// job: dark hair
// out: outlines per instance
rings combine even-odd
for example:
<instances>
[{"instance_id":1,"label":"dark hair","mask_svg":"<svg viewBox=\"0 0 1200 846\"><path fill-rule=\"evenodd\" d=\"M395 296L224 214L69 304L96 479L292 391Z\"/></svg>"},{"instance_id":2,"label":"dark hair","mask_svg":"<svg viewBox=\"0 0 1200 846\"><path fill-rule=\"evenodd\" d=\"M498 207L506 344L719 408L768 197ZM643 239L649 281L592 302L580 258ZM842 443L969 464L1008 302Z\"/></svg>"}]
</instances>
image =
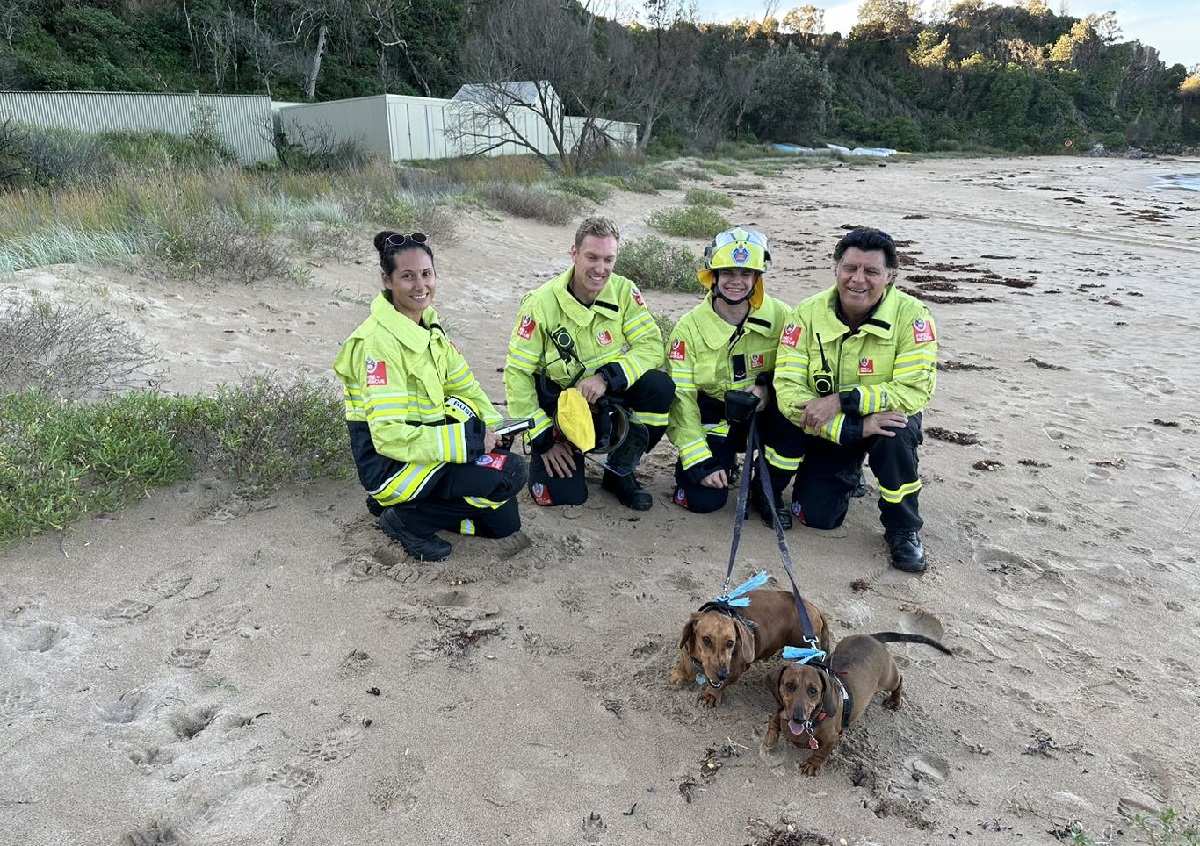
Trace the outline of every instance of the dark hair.
<instances>
[{"instance_id":1,"label":"dark hair","mask_svg":"<svg viewBox=\"0 0 1200 846\"><path fill-rule=\"evenodd\" d=\"M871 228L859 228L849 232L841 238L835 247L833 254L835 263L840 261L848 249L855 248L864 251L882 251L885 256L885 264L890 269L897 269L899 265L895 243L890 235L880 230Z\"/></svg>"},{"instance_id":2,"label":"dark hair","mask_svg":"<svg viewBox=\"0 0 1200 846\"><path fill-rule=\"evenodd\" d=\"M395 254L412 249L420 249L428 255L432 264L434 260L434 255L432 249L424 240L416 241L403 234L390 231L380 231L374 238L373 242L380 255L380 264L383 271L389 275L395 270ZM394 241L398 239L402 242L399 246L389 242L390 237Z\"/></svg>"}]
</instances>

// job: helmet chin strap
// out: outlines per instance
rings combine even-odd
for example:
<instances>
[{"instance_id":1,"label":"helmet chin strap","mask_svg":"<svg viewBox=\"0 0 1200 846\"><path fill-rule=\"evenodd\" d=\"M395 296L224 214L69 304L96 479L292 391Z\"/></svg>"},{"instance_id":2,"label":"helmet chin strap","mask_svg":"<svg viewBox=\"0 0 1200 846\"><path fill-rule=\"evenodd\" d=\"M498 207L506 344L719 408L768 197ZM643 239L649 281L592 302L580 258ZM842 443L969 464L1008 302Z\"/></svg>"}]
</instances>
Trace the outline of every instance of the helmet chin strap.
<instances>
[{"instance_id":1,"label":"helmet chin strap","mask_svg":"<svg viewBox=\"0 0 1200 846\"><path fill-rule=\"evenodd\" d=\"M722 292L719 277L714 282L712 291L715 296L725 302L729 305L734 306L739 305L747 301L753 296L755 285L751 285L749 290L746 295L738 299L732 299Z\"/></svg>"}]
</instances>

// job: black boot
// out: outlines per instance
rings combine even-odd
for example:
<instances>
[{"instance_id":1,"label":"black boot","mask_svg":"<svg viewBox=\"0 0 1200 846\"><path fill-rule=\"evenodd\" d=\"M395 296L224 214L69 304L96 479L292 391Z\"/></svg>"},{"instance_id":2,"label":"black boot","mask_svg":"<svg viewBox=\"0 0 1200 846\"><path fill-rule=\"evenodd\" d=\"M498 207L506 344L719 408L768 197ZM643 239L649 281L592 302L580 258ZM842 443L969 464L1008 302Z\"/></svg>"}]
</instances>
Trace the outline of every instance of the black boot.
<instances>
[{"instance_id":1,"label":"black boot","mask_svg":"<svg viewBox=\"0 0 1200 846\"><path fill-rule=\"evenodd\" d=\"M791 529L793 525L793 518L790 510L783 502L781 494L775 494L775 503L769 504L765 493L756 478L752 483L752 503L765 525L769 528L774 528L774 518L778 517L781 528L786 531Z\"/></svg>"},{"instance_id":2,"label":"black boot","mask_svg":"<svg viewBox=\"0 0 1200 846\"><path fill-rule=\"evenodd\" d=\"M606 470L602 482L602 488L615 494L623 505L635 511L645 511L651 509L653 502L652 494L641 486L632 472L625 476L619 476L610 471Z\"/></svg>"},{"instance_id":3,"label":"black boot","mask_svg":"<svg viewBox=\"0 0 1200 846\"><path fill-rule=\"evenodd\" d=\"M917 531L887 530L884 535L889 548L891 563L893 567L902 571L916 573L923 572L926 568L924 548Z\"/></svg>"},{"instance_id":4,"label":"black boot","mask_svg":"<svg viewBox=\"0 0 1200 846\"><path fill-rule=\"evenodd\" d=\"M649 440L649 432L643 424L630 420L626 438L609 456L605 463L606 469L602 483L603 488L615 494L623 505L637 511L649 510L652 506L653 500L652 495L641 487L634 474L647 448Z\"/></svg>"},{"instance_id":5,"label":"black boot","mask_svg":"<svg viewBox=\"0 0 1200 846\"><path fill-rule=\"evenodd\" d=\"M408 554L421 561L440 561L449 556L453 545L433 534L423 538L410 529L405 520L405 511L400 507L388 507L380 516L378 522L382 531L391 538L399 542Z\"/></svg>"}]
</instances>

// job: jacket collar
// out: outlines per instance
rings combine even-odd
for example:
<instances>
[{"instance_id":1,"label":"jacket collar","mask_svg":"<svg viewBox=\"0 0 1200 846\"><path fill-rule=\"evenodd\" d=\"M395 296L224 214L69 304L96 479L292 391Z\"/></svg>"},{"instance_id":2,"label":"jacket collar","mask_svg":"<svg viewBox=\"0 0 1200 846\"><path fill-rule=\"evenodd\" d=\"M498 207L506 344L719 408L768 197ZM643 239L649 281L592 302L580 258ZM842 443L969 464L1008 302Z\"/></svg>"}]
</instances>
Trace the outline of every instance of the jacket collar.
<instances>
[{"instance_id":1,"label":"jacket collar","mask_svg":"<svg viewBox=\"0 0 1200 846\"><path fill-rule=\"evenodd\" d=\"M383 329L397 339L404 347L415 352L425 351L430 345L431 337L430 328L438 327L436 310L431 306L425 309L421 316L421 325L417 324L396 310L387 292L382 292L371 302L371 315Z\"/></svg>"},{"instance_id":2,"label":"jacket collar","mask_svg":"<svg viewBox=\"0 0 1200 846\"><path fill-rule=\"evenodd\" d=\"M573 266L551 280L550 284L559 307L563 314L578 325L585 325L591 322L593 315L597 312L611 316L619 314L620 310L615 293L613 281L617 278L616 273L612 275L591 306L584 305L571 293L569 286L574 270Z\"/></svg>"},{"instance_id":3,"label":"jacket collar","mask_svg":"<svg viewBox=\"0 0 1200 846\"><path fill-rule=\"evenodd\" d=\"M899 309L899 298L893 295L894 286L890 285L885 290L883 297L876 304L858 329L859 333L874 335L883 338L892 338ZM836 284L823 293L824 308L819 311L818 326L813 330L841 336L849 335L851 330L842 313Z\"/></svg>"}]
</instances>

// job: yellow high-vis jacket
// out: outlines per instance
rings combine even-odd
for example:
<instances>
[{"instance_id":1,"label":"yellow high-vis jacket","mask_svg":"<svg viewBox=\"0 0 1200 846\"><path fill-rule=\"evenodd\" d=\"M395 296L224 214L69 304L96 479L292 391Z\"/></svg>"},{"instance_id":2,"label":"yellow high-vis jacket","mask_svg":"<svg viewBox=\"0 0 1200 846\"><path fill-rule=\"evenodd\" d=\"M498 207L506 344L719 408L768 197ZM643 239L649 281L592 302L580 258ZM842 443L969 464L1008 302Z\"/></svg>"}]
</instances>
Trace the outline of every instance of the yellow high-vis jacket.
<instances>
[{"instance_id":1,"label":"yellow high-vis jacket","mask_svg":"<svg viewBox=\"0 0 1200 846\"><path fill-rule=\"evenodd\" d=\"M345 412L355 461L364 487L384 506L413 499L435 471L446 463L467 463L482 455L483 431L478 422L455 410L465 404L488 426L501 419L461 354L444 333L431 306L422 313L420 326L396 311L387 295L382 293L372 302L370 316L347 338L334 362L334 369L344 387Z\"/></svg>"},{"instance_id":2,"label":"yellow high-vis jacket","mask_svg":"<svg viewBox=\"0 0 1200 846\"><path fill-rule=\"evenodd\" d=\"M827 379L825 393L838 392L842 409L829 423L812 433L839 444L862 440L862 417L880 411L901 411L911 416L926 407L936 387L937 336L933 319L922 302L890 285L874 311L853 335L837 313L838 293L834 286L799 303L781 334L774 382L780 411L798 426L803 413L795 405L822 395L819 385Z\"/></svg>"},{"instance_id":3,"label":"yellow high-vis jacket","mask_svg":"<svg viewBox=\"0 0 1200 846\"><path fill-rule=\"evenodd\" d=\"M780 335L789 317L789 309L781 300L765 295L760 309L752 309L740 327L731 326L713 309L713 295L709 294L703 301L680 319L671 332L666 355L669 372L676 387L666 432L668 438L678 448L682 466L685 470L713 458L707 440L710 431L702 424L698 398L700 393L722 401L728 390L746 390L756 384L769 384L775 367ZM728 432L728 422L723 421L714 428L716 435Z\"/></svg>"},{"instance_id":4,"label":"yellow high-vis jacket","mask_svg":"<svg viewBox=\"0 0 1200 846\"><path fill-rule=\"evenodd\" d=\"M508 416L533 418L534 424L528 434L531 443L550 430L554 422L539 405L536 380L540 373L560 387L571 387L588 376L601 372L614 392L624 391L648 371L663 365L662 334L636 285L631 280L613 273L591 306L582 305L567 288L575 268L571 268L523 296L510 338L504 374Z\"/></svg>"}]
</instances>

